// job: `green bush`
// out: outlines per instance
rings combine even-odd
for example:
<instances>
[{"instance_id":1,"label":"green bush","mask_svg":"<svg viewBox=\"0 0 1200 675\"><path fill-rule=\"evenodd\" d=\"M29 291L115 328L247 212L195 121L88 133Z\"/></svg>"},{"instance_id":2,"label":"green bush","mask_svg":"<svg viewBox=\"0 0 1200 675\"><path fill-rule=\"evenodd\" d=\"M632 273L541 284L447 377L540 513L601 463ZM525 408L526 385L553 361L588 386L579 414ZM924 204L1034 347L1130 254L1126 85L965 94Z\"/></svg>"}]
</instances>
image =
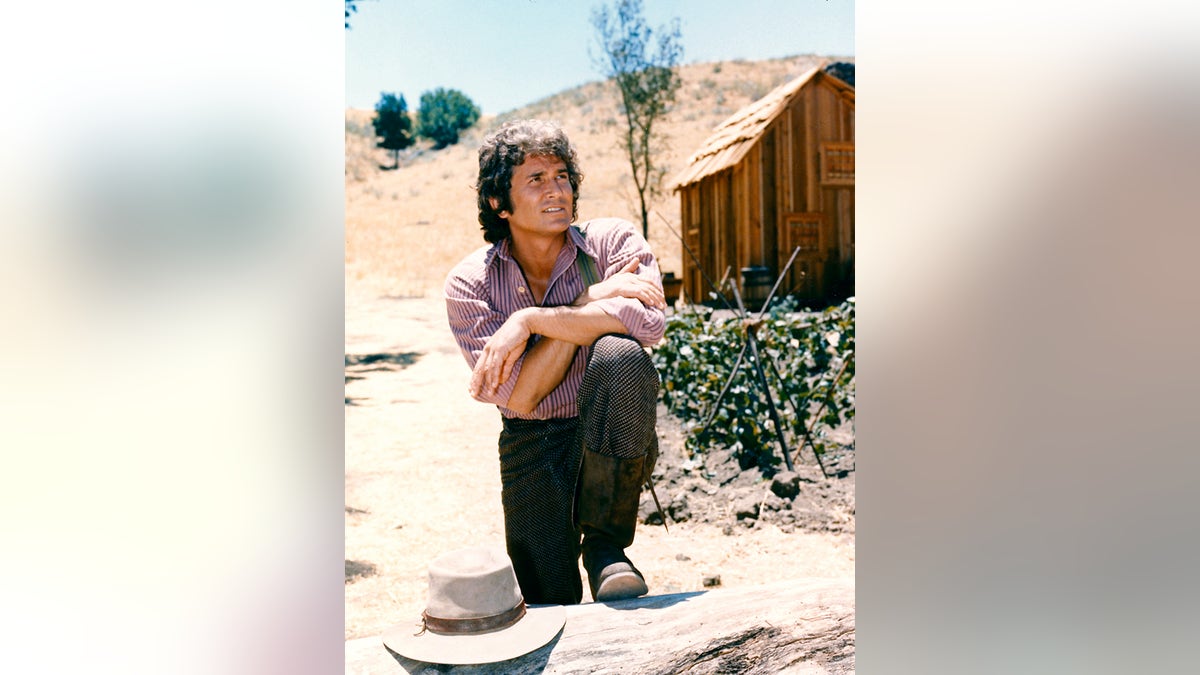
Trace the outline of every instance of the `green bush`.
<instances>
[{"instance_id":1,"label":"green bush","mask_svg":"<svg viewBox=\"0 0 1200 675\"><path fill-rule=\"evenodd\" d=\"M435 142L434 149L441 149L458 142L460 131L471 127L479 119L481 112L477 105L462 92L452 89L439 88L421 95L418 116L418 134Z\"/></svg>"},{"instance_id":2,"label":"green bush","mask_svg":"<svg viewBox=\"0 0 1200 675\"><path fill-rule=\"evenodd\" d=\"M662 379L661 397L670 412L685 421L688 449L694 455L715 448L730 448L743 469L758 466L767 476L774 473L781 462L773 422L754 368L755 360L751 350L745 350L738 373L728 381L746 341L746 323L736 318L714 319L712 309L702 308L692 312L678 313L668 318L665 340L652 354ZM834 448L828 433L854 417L854 299L818 313L797 313L791 299L780 303L755 326L759 354L765 375L775 397L776 408L793 456L804 442L805 431L811 427L811 447L821 456ZM717 408L713 408L726 383L730 383Z\"/></svg>"}]
</instances>

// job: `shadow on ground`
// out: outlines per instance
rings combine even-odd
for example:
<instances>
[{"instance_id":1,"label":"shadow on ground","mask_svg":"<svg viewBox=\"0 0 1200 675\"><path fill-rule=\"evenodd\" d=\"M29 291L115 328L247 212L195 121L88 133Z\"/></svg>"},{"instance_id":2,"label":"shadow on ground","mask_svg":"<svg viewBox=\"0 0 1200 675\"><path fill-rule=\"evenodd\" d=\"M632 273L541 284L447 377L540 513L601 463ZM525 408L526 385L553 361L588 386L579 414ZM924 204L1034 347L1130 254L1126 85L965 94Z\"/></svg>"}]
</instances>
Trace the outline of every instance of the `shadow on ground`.
<instances>
[{"instance_id":1,"label":"shadow on ground","mask_svg":"<svg viewBox=\"0 0 1200 675\"><path fill-rule=\"evenodd\" d=\"M382 371L396 371L412 365L424 354L420 352L398 352L394 353L345 354L345 383L365 379L367 373ZM368 400L364 397L357 397L345 396L345 406L358 406L360 401Z\"/></svg>"},{"instance_id":2,"label":"shadow on ground","mask_svg":"<svg viewBox=\"0 0 1200 675\"><path fill-rule=\"evenodd\" d=\"M396 353L380 353L355 355L345 354L345 367L356 372L366 372L382 370L396 370L396 366L402 368L412 365L423 354L419 352L400 352Z\"/></svg>"}]
</instances>

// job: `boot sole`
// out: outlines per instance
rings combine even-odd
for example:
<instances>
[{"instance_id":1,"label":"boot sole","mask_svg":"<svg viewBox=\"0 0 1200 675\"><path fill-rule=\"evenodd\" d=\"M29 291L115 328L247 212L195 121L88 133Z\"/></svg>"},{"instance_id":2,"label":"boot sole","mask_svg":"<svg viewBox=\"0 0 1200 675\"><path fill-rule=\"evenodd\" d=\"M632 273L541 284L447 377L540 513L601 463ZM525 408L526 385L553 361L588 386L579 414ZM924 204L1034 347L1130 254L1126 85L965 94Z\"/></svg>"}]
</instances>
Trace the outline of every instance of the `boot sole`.
<instances>
[{"instance_id":1,"label":"boot sole","mask_svg":"<svg viewBox=\"0 0 1200 675\"><path fill-rule=\"evenodd\" d=\"M641 596L648 593L648 588L641 575L633 571L622 571L603 578L593 600L600 602L627 599Z\"/></svg>"}]
</instances>

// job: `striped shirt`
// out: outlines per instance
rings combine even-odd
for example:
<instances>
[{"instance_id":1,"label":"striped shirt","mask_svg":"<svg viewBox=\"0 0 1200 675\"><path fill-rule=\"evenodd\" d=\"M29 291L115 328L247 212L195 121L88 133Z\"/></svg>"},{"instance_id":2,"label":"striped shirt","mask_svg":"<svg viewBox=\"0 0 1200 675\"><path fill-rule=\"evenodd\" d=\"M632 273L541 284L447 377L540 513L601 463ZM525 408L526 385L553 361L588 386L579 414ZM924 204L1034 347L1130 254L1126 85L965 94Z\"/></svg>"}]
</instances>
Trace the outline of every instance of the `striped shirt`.
<instances>
[{"instance_id":1,"label":"striped shirt","mask_svg":"<svg viewBox=\"0 0 1200 675\"><path fill-rule=\"evenodd\" d=\"M536 305L522 271L510 252L511 239L507 238L497 243L479 248L450 271L444 287L450 328L469 366L473 368L487 341L514 311ZM647 243L631 222L617 218L601 218L581 224L586 237L571 228L553 269L542 307L570 305L585 288L576 260L577 249L581 248L593 259L602 278L607 278L620 270L635 256L642 262L637 274L662 285L657 263ZM503 416L530 419L568 418L578 416L576 397L586 366L589 347L580 347L562 382L543 399L531 414L520 414L505 407L519 375L524 356L517 361L511 375L494 396L479 399L497 405ZM644 346L652 346L662 339L666 318L662 310L646 307L637 299L618 297L591 302L622 322L631 336ZM531 347L539 337L535 335L527 347Z\"/></svg>"}]
</instances>

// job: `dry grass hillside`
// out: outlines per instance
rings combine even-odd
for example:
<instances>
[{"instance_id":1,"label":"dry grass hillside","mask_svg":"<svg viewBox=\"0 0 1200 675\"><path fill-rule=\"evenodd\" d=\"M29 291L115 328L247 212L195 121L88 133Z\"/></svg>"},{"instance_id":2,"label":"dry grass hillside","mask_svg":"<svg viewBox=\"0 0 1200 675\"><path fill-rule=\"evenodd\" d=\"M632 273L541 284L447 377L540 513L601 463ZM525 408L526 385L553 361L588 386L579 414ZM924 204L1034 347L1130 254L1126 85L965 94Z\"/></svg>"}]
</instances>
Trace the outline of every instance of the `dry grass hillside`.
<instances>
[{"instance_id":1,"label":"dry grass hillside","mask_svg":"<svg viewBox=\"0 0 1200 675\"><path fill-rule=\"evenodd\" d=\"M442 283L451 266L469 252L484 244L476 217L473 183L477 172L476 150L483 137L507 119L529 117L554 120L561 123L577 147L585 176L579 203L580 220L611 215L638 221L638 210L626 159L618 146L617 92L612 84L595 80L498 116L486 116L464 133L459 144L434 153L426 142L402 153L398 171L380 169L391 164L391 153L374 147L371 110L346 110L346 294L361 297L440 296ZM681 67L682 85L676 106L665 122L666 152L659 158L670 179L718 124L744 106L815 65L822 57L806 55L780 59L693 64ZM649 239L664 271L681 271L682 246L660 219L652 218ZM653 206L678 232L679 206L677 197L668 191Z\"/></svg>"}]
</instances>

